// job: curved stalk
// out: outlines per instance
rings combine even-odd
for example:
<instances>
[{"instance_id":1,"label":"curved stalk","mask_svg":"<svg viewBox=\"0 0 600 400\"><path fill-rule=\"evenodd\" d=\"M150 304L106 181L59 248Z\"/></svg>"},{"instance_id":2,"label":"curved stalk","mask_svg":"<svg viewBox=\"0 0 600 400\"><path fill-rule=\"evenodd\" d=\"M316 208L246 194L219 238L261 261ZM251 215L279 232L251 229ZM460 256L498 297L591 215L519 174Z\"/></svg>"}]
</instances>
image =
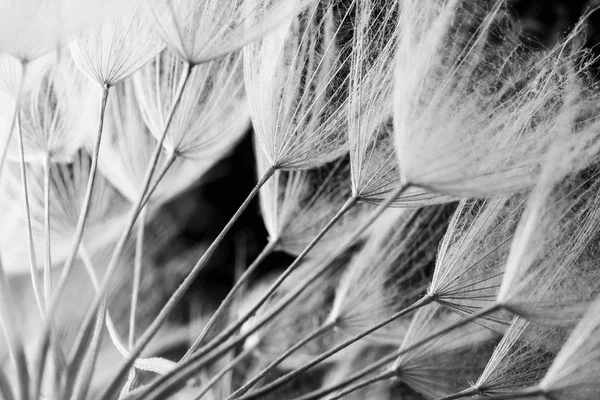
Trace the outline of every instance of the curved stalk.
<instances>
[{"instance_id":1,"label":"curved stalk","mask_svg":"<svg viewBox=\"0 0 600 400\"><path fill-rule=\"evenodd\" d=\"M187 351L181 359L180 362L187 360L200 345L214 324L223 313L233 300L234 296L240 288L244 286L264 259L274 251L278 243L277 239L270 240L253 262L240 277L217 309L213 314L208 322L205 326L200 334L192 345Z\"/></svg>"}]
</instances>

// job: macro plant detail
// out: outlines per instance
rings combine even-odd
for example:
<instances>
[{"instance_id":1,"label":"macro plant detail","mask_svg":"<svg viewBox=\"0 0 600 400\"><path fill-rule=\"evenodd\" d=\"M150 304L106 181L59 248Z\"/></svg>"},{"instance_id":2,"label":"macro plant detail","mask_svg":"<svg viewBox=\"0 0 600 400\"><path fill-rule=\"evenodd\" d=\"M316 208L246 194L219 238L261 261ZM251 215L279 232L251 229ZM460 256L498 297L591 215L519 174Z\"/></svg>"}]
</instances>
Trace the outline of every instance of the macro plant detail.
<instances>
[{"instance_id":1,"label":"macro plant detail","mask_svg":"<svg viewBox=\"0 0 600 400\"><path fill-rule=\"evenodd\" d=\"M591 2L554 26L546 32L534 1L509 0L0 0L0 400L403 399L515 398L592 400L600 397L600 174L600 86L597 81L600 57L595 46L598 11Z\"/></svg>"}]
</instances>

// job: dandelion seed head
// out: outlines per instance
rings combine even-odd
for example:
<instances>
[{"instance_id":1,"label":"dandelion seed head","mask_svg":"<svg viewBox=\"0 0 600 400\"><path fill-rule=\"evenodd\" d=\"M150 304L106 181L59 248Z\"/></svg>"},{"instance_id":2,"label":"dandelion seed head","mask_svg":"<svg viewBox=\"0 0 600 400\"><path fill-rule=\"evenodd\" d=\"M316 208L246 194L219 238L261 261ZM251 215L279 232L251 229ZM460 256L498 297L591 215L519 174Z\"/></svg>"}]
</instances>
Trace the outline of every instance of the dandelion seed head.
<instances>
[{"instance_id":1,"label":"dandelion seed head","mask_svg":"<svg viewBox=\"0 0 600 400\"><path fill-rule=\"evenodd\" d=\"M472 387L478 388L485 395L489 396L506 394L521 389L536 385L547 370L554 357L564 342L568 331L554 327L537 326L521 318L516 318L513 322L494 351L481 375Z\"/></svg>"},{"instance_id":2,"label":"dandelion seed head","mask_svg":"<svg viewBox=\"0 0 600 400\"><path fill-rule=\"evenodd\" d=\"M528 192L511 196L506 195L484 200L473 199L460 201L438 251L432 282L427 292L435 301L464 316L470 315L492 305L495 301L499 290L513 237L525 206ZM509 313L496 313L480 320L481 324L500 332L504 331L512 319Z\"/></svg>"},{"instance_id":3,"label":"dandelion seed head","mask_svg":"<svg viewBox=\"0 0 600 400\"><path fill-rule=\"evenodd\" d=\"M532 319L540 323L552 323L572 325L578 321L587 306L600 290L598 272L596 267L597 253L595 246L598 235L598 192L596 180L596 167L571 176L564 180L555 181L554 169L550 167L532 194L515 234L502 283L498 295L497 302L514 312L528 319Z\"/></svg>"},{"instance_id":4,"label":"dandelion seed head","mask_svg":"<svg viewBox=\"0 0 600 400\"><path fill-rule=\"evenodd\" d=\"M280 22L296 14L313 0L224 0L211 0L200 2L192 0L149 0L150 11L155 18L155 29L164 41L182 60L193 65L203 63L236 51L257 39L276 27Z\"/></svg>"},{"instance_id":5,"label":"dandelion seed head","mask_svg":"<svg viewBox=\"0 0 600 400\"><path fill-rule=\"evenodd\" d=\"M484 368L487 355L491 354L498 338L497 334L477 324L471 324L448 333L425 345L414 349L399 356L391 367L397 374L398 378L409 386L429 399L437 398L456 392L478 377ZM458 320L460 317L437 304L432 304L417 311L414 315L400 349L410 346L428 335L431 331L435 331Z\"/></svg>"},{"instance_id":6,"label":"dandelion seed head","mask_svg":"<svg viewBox=\"0 0 600 400\"><path fill-rule=\"evenodd\" d=\"M395 143L401 172L405 181L442 192L462 196L482 197L516 191L534 184L541 170L541 165L552 144L581 138L581 129L565 122L585 112L588 107L579 95L583 87L574 83L573 55L566 51L576 34L572 35L550 52L534 52L524 46L501 1L492 2L490 7L457 0L445 2L402 2L400 14L401 27L395 75L394 104Z\"/></svg>"},{"instance_id":7,"label":"dandelion seed head","mask_svg":"<svg viewBox=\"0 0 600 400\"><path fill-rule=\"evenodd\" d=\"M600 356L598 342L600 335L600 314L599 310L600 304L598 299L591 304L579 323L571 333L542 380L536 385L554 398L579 400L590 398L596 395L600 389L597 375L600 368Z\"/></svg>"},{"instance_id":8,"label":"dandelion seed head","mask_svg":"<svg viewBox=\"0 0 600 400\"><path fill-rule=\"evenodd\" d=\"M99 158L99 169L116 188L132 203L136 202L142 187L144 176L157 142L146 125L137 101L131 82L124 82L115 86L113 93L108 102L104 136L101 146L101 152L105 155ZM201 177L219 158L188 158L177 157L157 187L151 199L153 206L163 204L197 183ZM159 165L163 165L169 157L168 151L162 150L159 159ZM91 146L94 138L90 137L87 145Z\"/></svg>"},{"instance_id":9,"label":"dandelion seed head","mask_svg":"<svg viewBox=\"0 0 600 400\"><path fill-rule=\"evenodd\" d=\"M83 201L90 168L90 157L85 151L79 150L69 164L61 163L52 164L50 168L50 229L52 240L52 260L55 264L64 261L69 251ZM115 240L123 228L127 203L103 177L99 176L96 181L96 189L93 194L84 241L90 252L94 252ZM22 186L16 163L7 167L7 173L3 180L3 194L2 203L6 210L5 216L7 223L12 224L14 230L4 233L0 241L3 246L2 259L8 263L15 263L20 268L24 267L26 256L24 222L25 217L22 207ZM36 164L27 165L29 195L34 246L39 254L43 254L45 225L44 210L45 199L44 190L44 175L43 166ZM41 266L42 258L38 260Z\"/></svg>"},{"instance_id":10,"label":"dandelion seed head","mask_svg":"<svg viewBox=\"0 0 600 400\"><path fill-rule=\"evenodd\" d=\"M68 58L60 57L56 64L45 73L35 88L20 99L20 125L15 128L22 130L26 162L42 163L46 156L57 162L67 162L71 160L77 150L83 146L86 133L90 129L88 123L96 114L96 103L87 96L89 88L78 76L74 66ZM16 137L9 145L9 158L16 160L18 156Z\"/></svg>"},{"instance_id":11,"label":"dandelion seed head","mask_svg":"<svg viewBox=\"0 0 600 400\"><path fill-rule=\"evenodd\" d=\"M356 4L356 25L352 42L351 65L347 119L348 123L348 135L352 172L352 193L363 201L375 203L382 201L395 187L401 184L401 175L395 156L393 141L392 105L393 81L393 70L398 32L402 27L398 15L398 2L388 2L372 0ZM418 206L445 202L450 199L413 186L392 203L396 206Z\"/></svg>"},{"instance_id":12,"label":"dandelion seed head","mask_svg":"<svg viewBox=\"0 0 600 400\"><path fill-rule=\"evenodd\" d=\"M151 27L150 18L142 12L142 6L138 5L131 12L110 20L70 41L70 52L80 70L93 82L102 86L111 86L127 77L147 63L165 47Z\"/></svg>"},{"instance_id":13,"label":"dandelion seed head","mask_svg":"<svg viewBox=\"0 0 600 400\"><path fill-rule=\"evenodd\" d=\"M368 240L364 247L350 262L337 287L333 306L328 318L335 323L337 328L349 334L359 333L396 312L414 303L425 291L428 280L426 269L433 258L435 249L443 233L444 219L448 216L442 207L429 207L421 210L408 210L401 213L383 227ZM385 328L371 335L374 339L381 334L386 336Z\"/></svg>"},{"instance_id":14,"label":"dandelion seed head","mask_svg":"<svg viewBox=\"0 0 600 400\"><path fill-rule=\"evenodd\" d=\"M335 17L332 1L316 3L268 35L244 48L244 73L252 120L257 140L271 165L284 170L315 168L339 158L347 151L346 127L344 115L344 95L346 78L343 69L347 60L340 52L339 44L340 26Z\"/></svg>"},{"instance_id":15,"label":"dandelion seed head","mask_svg":"<svg viewBox=\"0 0 600 400\"><path fill-rule=\"evenodd\" d=\"M167 151L186 158L207 159L218 159L232 147L247 130L249 122L247 103L243 87L241 68L241 55L237 53L196 66L192 71L165 138L164 146ZM136 96L143 118L151 133L159 140L161 136L185 65L172 53L164 51L136 74L133 78Z\"/></svg>"}]
</instances>

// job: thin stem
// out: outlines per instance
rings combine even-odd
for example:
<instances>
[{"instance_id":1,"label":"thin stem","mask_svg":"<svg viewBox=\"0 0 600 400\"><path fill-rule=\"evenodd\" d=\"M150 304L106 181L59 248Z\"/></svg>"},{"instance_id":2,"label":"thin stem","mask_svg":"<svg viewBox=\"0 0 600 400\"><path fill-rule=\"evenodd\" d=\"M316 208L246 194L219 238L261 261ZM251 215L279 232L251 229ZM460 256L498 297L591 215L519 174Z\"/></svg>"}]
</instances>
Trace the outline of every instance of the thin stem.
<instances>
[{"instance_id":1,"label":"thin stem","mask_svg":"<svg viewBox=\"0 0 600 400\"><path fill-rule=\"evenodd\" d=\"M213 349L223 342L249 320L280 286L289 275L299 267L306 256L320 240L334 225L338 220L356 204L357 200L355 197L351 197L346 202L334 216L321 230L317 235L278 278L256 304L243 316L236 322L223 331L223 332L207 345L208 349L205 353Z\"/></svg>"},{"instance_id":2,"label":"thin stem","mask_svg":"<svg viewBox=\"0 0 600 400\"><path fill-rule=\"evenodd\" d=\"M133 278L129 326L129 333L128 344L130 349L134 347L135 339L136 315L139 295L141 280L143 253L144 231L148 207L143 207L140 213L137 230Z\"/></svg>"},{"instance_id":3,"label":"thin stem","mask_svg":"<svg viewBox=\"0 0 600 400\"><path fill-rule=\"evenodd\" d=\"M228 400L240 397L253 387L257 383L283 361L296 351L308 343L321 336L331 330L335 327L335 321L328 321L317 328L310 333L280 356L261 371L251 380L245 384L226 399Z\"/></svg>"},{"instance_id":4,"label":"thin stem","mask_svg":"<svg viewBox=\"0 0 600 400\"><path fill-rule=\"evenodd\" d=\"M76 228L70 253L65 262L55 293L48 307L46 317L43 324L42 334L40 342L40 347L38 351L38 364L40 367L39 374L43 374L46 354L49 345L53 316L58 305L60 293L63 293L83 236L86 221L89 211L94 185L103 128L105 111L109 92L109 87L102 87L99 123L89 175L86 190ZM42 377L36 375L36 379L40 381Z\"/></svg>"},{"instance_id":5,"label":"thin stem","mask_svg":"<svg viewBox=\"0 0 600 400\"><path fill-rule=\"evenodd\" d=\"M401 349L397 353L398 356L405 354L444 335L448 333L466 325L478 319L486 316L501 309L501 305L495 304L491 306L458 321L416 342L411 345Z\"/></svg>"},{"instance_id":6,"label":"thin stem","mask_svg":"<svg viewBox=\"0 0 600 400\"><path fill-rule=\"evenodd\" d=\"M398 312L381 322L353 337L347 340L317 357L299 368L294 370L256 391L240 398L246 400L259 398L286 383L335 354L349 346L401 317L429 304L433 301L430 296L424 296L420 300Z\"/></svg>"},{"instance_id":7,"label":"thin stem","mask_svg":"<svg viewBox=\"0 0 600 400\"><path fill-rule=\"evenodd\" d=\"M397 358L396 353L393 353L358 371L342 382L322 388L293 399L294 400L315 400L335 391L345 387L378 369L386 364L390 363Z\"/></svg>"},{"instance_id":8,"label":"thin stem","mask_svg":"<svg viewBox=\"0 0 600 400\"><path fill-rule=\"evenodd\" d=\"M331 263L346 251L347 247L351 245L362 236L364 232L387 208L392 202L411 186L407 183L399 186L382 202L376 208L368 218L364 220L356 230L323 262L320 267L313 271L311 275L305 279L262 317L260 321L242 335L223 344L227 338L237 330L241 324L237 323L223 332L195 353L185 362L181 363L168 374L160 377L151 382L141 395L140 399L150 399L163 398L161 395L183 379L190 377L202 366L227 352L251 335L263 325L281 312L307 288L329 269Z\"/></svg>"},{"instance_id":9,"label":"thin stem","mask_svg":"<svg viewBox=\"0 0 600 400\"><path fill-rule=\"evenodd\" d=\"M552 399L551 398L548 393L544 390L536 386L510 393L506 393L497 395L492 395L488 394L489 397L493 399L505 399L528 398L537 396L541 396L548 399Z\"/></svg>"},{"instance_id":10,"label":"thin stem","mask_svg":"<svg viewBox=\"0 0 600 400\"><path fill-rule=\"evenodd\" d=\"M34 295L40 314L44 316L45 307L42 301L38 279L37 263L36 258L32 231L30 207L27 180L24 145L23 140L23 134L20 122L20 110L17 114L17 122L19 154L20 170L23 193L23 203L25 215L25 220L29 259L30 265L30 272Z\"/></svg>"},{"instance_id":11,"label":"thin stem","mask_svg":"<svg viewBox=\"0 0 600 400\"><path fill-rule=\"evenodd\" d=\"M481 391L479 388L475 387L470 387L459 392L446 396L436 399L437 400L452 400L459 399L465 397L469 397L474 396L480 393Z\"/></svg>"},{"instance_id":12,"label":"thin stem","mask_svg":"<svg viewBox=\"0 0 600 400\"><path fill-rule=\"evenodd\" d=\"M110 313L107 309L105 322L111 341L117 350L123 357L127 357L129 353L118 333L111 317ZM82 244L79 249L79 254L82 260L85 269L96 293L98 292L100 287L97 275L90 257L85 246Z\"/></svg>"},{"instance_id":13,"label":"thin stem","mask_svg":"<svg viewBox=\"0 0 600 400\"><path fill-rule=\"evenodd\" d=\"M502 307L496 304L479 312L461 320L419 341L414 343L410 346L400 349L387 356L383 359L371 364L347 379L334 385L304 395L294 400L312 400L317 399L327 394L344 387L359 379L363 376L375 370L389 362L433 340L450 332L455 329L459 328L468 324L479 318L486 316L500 309Z\"/></svg>"},{"instance_id":14,"label":"thin stem","mask_svg":"<svg viewBox=\"0 0 600 400\"><path fill-rule=\"evenodd\" d=\"M130 356L120 368L117 377L124 373L133 363L135 359L156 333L171 312L179 302L197 275L201 271L212 254L216 249L231 228L259 191L262 186L268 181L275 171L275 168L269 168L221 232L204 253L186 277L161 310L158 315L141 337L132 351ZM109 398L112 391L116 390L117 381L113 380L112 384L104 394L103 399Z\"/></svg>"},{"instance_id":15,"label":"thin stem","mask_svg":"<svg viewBox=\"0 0 600 400\"><path fill-rule=\"evenodd\" d=\"M149 187L146 191L146 195L140 204L140 210L146 207L146 206L149 201L151 196L155 191L159 184L175 161L177 157L176 153L171 153L163 166L157 177L154 181Z\"/></svg>"},{"instance_id":16,"label":"thin stem","mask_svg":"<svg viewBox=\"0 0 600 400\"><path fill-rule=\"evenodd\" d=\"M210 319L203 329L199 336L181 359L180 362L187 360L191 355L200 345L214 324L230 304L233 300L234 296L240 288L244 286L264 259L274 251L278 243L277 239L268 242L267 244L248 268L237 281Z\"/></svg>"},{"instance_id":17,"label":"thin stem","mask_svg":"<svg viewBox=\"0 0 600 400\"><path fill-rule=\"evenodd\" d=\"M371 385L378 382L387 380L391 379L395 377L395 371L386 371L382 373L365 381L359 383L353 386L352 386L338 394L330 398L329 400L338 400L358 390Z\"/></svg>"},{"instance_id":18,"label":"thin stem","mask_svg":"<svg viewBox=\"0 0 600 400\"><path fill-rule=\"evenodd\" d=\"M249 347L244 349L241 353L234 358L226 365L204 386L199 394L195 398L195 400L200 400L220 379L232 369L242 360L249 354L253 351L253 347Z\"/></svg>"},{"instance_id":19,"label":"thin stem","mask_svg":"<svg viewBox=\"0 0 600 400\"><path fill-rule=\"evenodd\" d=\"M45 245L44 272L44 277L43 281L44 285L44 295L45 305L50 305L52 289L51 266L51 248L50 225L50 176L51 160L50 155L48 152L44 158L44 223Z\"/></svg>"}]
</instances>

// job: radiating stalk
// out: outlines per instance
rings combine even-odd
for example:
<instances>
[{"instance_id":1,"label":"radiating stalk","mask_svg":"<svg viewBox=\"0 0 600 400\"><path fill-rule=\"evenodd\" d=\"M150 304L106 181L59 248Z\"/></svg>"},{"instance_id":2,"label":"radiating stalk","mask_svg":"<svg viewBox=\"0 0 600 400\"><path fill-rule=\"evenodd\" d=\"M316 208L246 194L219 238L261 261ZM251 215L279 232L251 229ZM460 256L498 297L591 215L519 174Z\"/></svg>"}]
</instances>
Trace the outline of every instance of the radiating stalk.
<instances>
[{"instance_id":1,"label":"radiating stalk","mask_svg":"<svg viewBox=\"0 0 600 400\"><path fill-rule=\"evenodd\" d=\"M0 157L0 180L1 178L10 143L12 139L16 124L17 120L17 116L19 112L20 108L20 98L22 94L25 76L27 71L28 62L21 61L22 71L21 80L20 80L16 96L15 97L15 104L14 106L7 138L6 144L2 150Z\"/></svg>"},{"instance_id":2,"label":"radiating stalk","mask_svg":"<svg viewBox=\"0 0 600 400\"><path fill-rule=\"evenodd\" d=\"M200 393L195 397L195 400L200 400L220 379L232 369L242 360L254 350L251 346L245 349L228 363L218 372L211 379L202 389Z\"/></svg>"},{"instance_id":3,"label":"radiating stalk","mask_svg":"<svg viewBox=\"0 0 600 400\"><path fill-rule=\"evenodd\" d=\"M334 252L321 263L322 267L322 272L313 275L314 279L308 281L304 284L294 289L290 296L285 296L288 300L284 302L280 302L269 314L271 319L280 312L295 299L299 296L304 289L311 284L327 269L329 264L344 253L347 249L363 235L365 230L400 196L412 185L406 183L400 185L390 193L386 200L378 204L377 208L360 225ZM280 285L283 280L281 276L271 287L267 294L264 295L256 306L248 312L237 322L226 329L203 348L200 357L212 350L222 343L245 323L258 309L274 291L273 288ZM353 196L342 207L338 213L307 247L300 254L287 269L295 269L309 252L326 232L333 225L334 219L339 218L350 209L353 204L359 200Z\"/></svg>"},{"instance_id":4,"label":"radiating stalk","mask_svg":"<svg viewBox=\"0 0 600 400\"><path fill-rule=\"evenodd\" d=\"M135 360L147 344L158 331L171 312L179 302L198 274L206 264L212 254L216 249L231 228L259 191L262 186L268 181L276 169L269 168L221 232L193 267L184 280L169 299L158 315L139 339L132 351L130 356L120 368L116 376L118 378L122 376L133 364ZM102 399L109 399L116 390L119 385L119 379L115 379L104 393Z\"/></svg>"},{"instance_id":5,"label":"radiating stalk","mask_svg":"<svg viewBox=\"0 0 600 400\"><path fill-rule=\"evenodd\" d=\"M111 341L117 350L123 357L127 357L129 353L120 336L117 331L109 311L107 309L105 324ZM100 287L96 273L90 257L83 243L80 247L79 252L81 258L85 269L96 293L98 292Z\"/></svg>"},{"instance_id":6,"label":"radiating stalk","mask_svg":"<svg viewBox=\"0 0 600 400\"><path fill-rule=\"evenodd\" d=\"M338 400L358 390L371 385L378 382L388 380L394 378L396 375L394 371L386 371L382 373L365 381L364 381L353 386L330 398L329 400Z\"/></svg>"},{"instance_id":7,"label":"radiating stalk","mask_svg":"<svg viewBox=\"0 0 600 400\"><path fill-rule=\"evenodd\" d=\"M94 185L103 128L105 112L109 91L109 87L103 87L102 89L98 130L94 147L88 180L86 190L77 224L71 249L63 267L55 293L49 305L47 305L47 314L43 323L42 334L40 342L40 346L37 352L37 359L38 371L35 377L36 382L41 382L47 353L49 346L54 313L58 304L59 298L65 287L83 236L86 221L89 211Z\"/></svg>"},{"instance_id":8,"label":"radiating stalk","mask_svg":"<svg viewBox=\"0 0 600 400\"><path fill-rule=\"evenodd\" d=\"M143 207L140 213L137 230L133 277L131 301L129 327L129 336L128 341L129 349L134 348L135 339L136 317L137 308L140 288L143 260L144 229L146 221L148 207Z\"/></svg>"},{"instance_id":9,"label":"radiating stalk","mask_svg":"<svg viewBox=\"0 0 600 400\"><path fill-rule=\"evenodd\" d=\"M476 395L480 393L480 389L478 388L471 387L456 393L436 399L437 400L453 400L462 398L467 397L471 397Z\"/></svg>"},{"instance_id":10,"label":"radiating stalk","mask_svg":"<svg viewBox=\"0 0 600 400\"><path fill-rule=\"evenodd\" d=\"M48 152L44 158L44 222L45 253L44 262L44 277L43 281L44 285L44 296L45 304L49 306L51 299L52 288L51 265L52 267L51 258L51 248L50 225L50 175L51 161L50 154Z\"/></svg>"},{"instance_id":11,"label":"radiating stalk","mask_svg":"<svg viewBox=\"0 0 600 400\"><path fill-rule=\"evenodd\" d=\"M319 364L328 358L356 342L396 320L429 304L433 301L428 295L413 304L394 314L383 321L343 342L300 367L282 376L274 381L254 392L239 398L246 400L259 398L272 391L280 387L309 369Z\"/></svg>"},{"instance_id":12,"label":"radiating stalk","mask_svg":"<svg viewBox=\"0 0 600 400\"><path fill-rule=\"evenodd\" d=\"M301 340L285 352L256 375L253 379L246 383L227 398L227 400L233 399L242 396L264 377L275 368L283 361L296 351L317 338L332 330L335 326L335 321L328 321L315 329Z\"/></svg>"},{"instance_id":13,"label":"radiating stalk","mask_svg":"<svg viewBox=\"0 0 600 400\"><path fill-rule=\"evenodd\" d=\"M195 341L182 358L180 362L184 361L190 357L191 355L200 345L214 324L231 303L233 300L234 296L240 288L244 286L264 259L274 251L278 243L277 238L269 241L257 257L241 276L227 295L218 308L213 314L208 322L205 326L200 334Z\"/></svg>"},{"instance_id":14,"label":"radiating stalk","mask_svg":"<svg viewBox=\"0 0 600 400\"><path fill-rule=\"evenodd\" d=\"M309 277L297 286L271 309L254 325L243 334L224 343L241 325L239 321L225 330L206 345L202 347L187 360L179 364L169 374L157 378L144 389L140 399L158 399L171 389L171 386L178 384L181 380L189 378L200 367L224 354L241 343L263 325L281 312L324 273L328 270L330 264L346 251L347 247L351 245L363 235L365 230L376 220L380 217L390 204L398 198L404 192L412 186L408 183L404 183L396 188L360 225L327 259L322 262L321 266L311 273ZM247 315L253 313L252 309ZM104 396L103 400L109 399Z\"/></svg>"},{"instance_id":15,"label":"radiating stalk","mask_svg":"<svg viewBox=\"0 0 600 400\"><path fill-rule=\"evenodd\" d=\"M495 400L498 399L506 400L510 400L520 398L530 398L540 396L542 396L550 400L552 400L552 396L544 390L536 386L537 387L533 387L509 393L490 396Z\"/></svg>"},{"instance_id":16,"label":"radiating stalk","mask_svg":"<svg viewBox=\"0 0 600 400\"><path fill-rule=\"evenodd\" d=\"M316 400L345 387L352 383L357 381L365 376L370 374L385 365L390 363L397 358L396 352L391 354L386 356L374 363L356 372L342 382L313 391L293 399L294 400Z\"/></svg>"},{"instance_id":17,"label":"radiating stalk","mask_svg":"<svg viewBox=\"0 0 600 400\"><path fill-rule=\"evenodd\" d=\"M468 324L478 319L486 316L503 308L498 305L494 305L474 314L466 318L464 318L418 341L407 347L398 350L385 357L386 363L398 358L398 357L426 344L452 331ZM375 370L384 365L383 360L379 360L343 381L329 387L320 389L311 393L306 394L294 400L315 400L327 394L331 393L352 383L359 379L363 376Z\"/></svg>"},{"instance_id":18,"label":"radiating stalk","mask_svg":"<svg viewBox=\"0 0 600 400\"><path fill-rule=\"evenodd\" d=\"M213 349L223 342L249 320L268 299L280 286L288 276L292 273L299 267L306 256L329 230L334 226L337 221L357 203L357 198L351 196L329 222L325 225L317 235L286 269L270 287L267 291L252 308L237 321L227 328L207 345L208 351Z\"/></svg>"},{"instance_id":19,"label":"radiating stalk","mask_svg":"<svg viewBox=\"0 0 600 400\"><path fill-rule=\"evenodd\" d=\"M20 112L17 112L17 118L16 127L18 131L18 135L19 159L21 179L23 194L23 202L25 217L26 232L30 267L30 272L34 296L40 313L43 317L45 314L45 306L42 300L38 277L37 264L33 239L28 189L24 146L23 139L23 134L20 122Z\"/></svg>"},{"instance_id":20,"label":"radiating stalk","mask_svg":"<svg viewBox=\"0 0 600 400\"><path fill-rule=\"evenodd\" d=\"M95 178L97 170L99 153L101 145L106 108L109 92L109 87L102 87L99 121L97 133L93 151L89 175L83 201L78 219L72 244L69 254L64 264L56 291L57 295L53 297L50 309L52 313L59 296L65 286L80 246L83 237L86 221L88 217L95 182Z\"/></svg>"}]
</instances>

